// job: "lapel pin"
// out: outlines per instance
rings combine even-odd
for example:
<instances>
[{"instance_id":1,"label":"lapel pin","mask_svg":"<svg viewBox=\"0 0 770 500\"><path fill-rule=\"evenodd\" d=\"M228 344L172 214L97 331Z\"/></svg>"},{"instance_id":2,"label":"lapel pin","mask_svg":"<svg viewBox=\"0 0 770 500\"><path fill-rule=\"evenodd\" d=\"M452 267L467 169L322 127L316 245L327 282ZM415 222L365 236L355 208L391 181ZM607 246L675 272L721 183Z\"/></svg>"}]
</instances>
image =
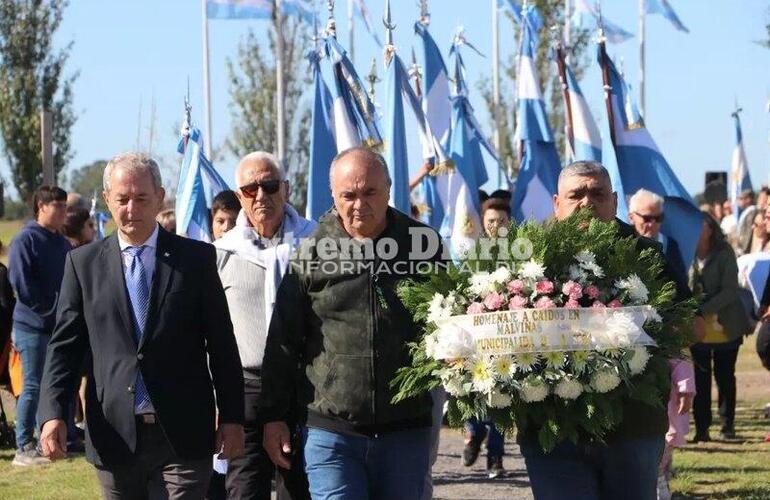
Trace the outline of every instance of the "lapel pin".
<instances>
[{"instance_id":1,"label":"lapel pin","mask_svg":"<svg viewBox=\"0 0 770 500\"><path fill-rule=\"evenodd\" d=\"M165 252L164 255L164 257L169 257L170 255L170 253L169 252Z\"/></svg>"}]
</instances>

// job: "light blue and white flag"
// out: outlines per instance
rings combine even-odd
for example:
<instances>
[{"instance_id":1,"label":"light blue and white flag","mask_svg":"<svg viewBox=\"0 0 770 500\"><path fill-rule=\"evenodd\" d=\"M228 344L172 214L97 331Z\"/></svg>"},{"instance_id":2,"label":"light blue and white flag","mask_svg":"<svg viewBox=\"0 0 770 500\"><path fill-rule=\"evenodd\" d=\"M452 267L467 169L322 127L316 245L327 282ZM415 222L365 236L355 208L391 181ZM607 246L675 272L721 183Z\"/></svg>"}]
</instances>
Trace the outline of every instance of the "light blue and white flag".
<instances>
[{"instance_id":1,"label":"light blue and white flag","mask_svg":"<svg viewBox=\"0 0 770 500\"><path fill-rule=\"evenodd\" d=\"M600 133L593 116L570 66L565 61L565 68L571 120L570 124L574 141L572 145L572 161L583 160L602 162L602 142Z\"/></svg>"},{"instance_id":2,"label":"light blue and white flag","mask_svg":"<svg viewBox=\"0 0 770 500\"><path fill-rule=\"evenodd\" d=\"M730 178L730 199L733 206L733 214L739 214L738 199L742 191L748 189L753 189L748 167L743 141L741 125L738 111L732 114L735 121L736 135L736 144L732 154Z\"/></svg>"},{"instance_id":3,"label":"light blue and white flag","mask_svg":"<svg viewBox=\"0 0 770 500\"><path fill-rule=\"evenodd\" d=\"M206 5L207 17L211 19L256 19L254 18L269 19L273 17L273 0L207 0Z\"/></svg>"},{"instance_id":4,"label":"light blue and white flag","mask_svg":"<svg viewBox=\"0 0 770 500\"><path fill-rule=\"evenodd\" d=\"M111 218L111 214L97 210L97 196L95 191L91 200L90 217L94 220L95 228L95 240L100 241L106 237L105 230L105 225Z\"/></svg>"},{"instance_id":5,"label":"light blue and white flag","mask_svg":"<svg viewBox=\"0 0 770 500\"><path fill-rule=\"evenodd\" d=\"M521 163L512 200L513 217L518 221L528 220L543 221L553 214L553 196L557 191L558 178L561 167L551 127L549 123L535 64L534 42L530 26L525 23L522 27L522 39L519 60L517 100L518 98L517 130L515 136L521 143L522 152Z\"/></svg>"},{"instance_id":6,"label":"light blue and white flag","mask_svg":"<svg viewBox=\"0 0 770 500\"><path fill-rule=\"evenodd\" d=\"M364 84L358 75L346 52L333 36L325 38L325 48L327 56L331 62L334 81L333 92L333 111L335 131L335 138L338 152L362 144L368 147L376 147L382 144L382 138L378 127L374 104L365 90Z\"/></svg>"},{"instance_id":7,"label":"light blue and white flag","mask_svg":"<svg viewBox=\"0 0 770 500\"><path fill-rule=\"evenodd\" d=\"M404 109L402 94L404 81L408 83L408 76L399 57L394 53L388 64L385 80L386 90L384 119L385 123L384 145L385 143L384 156L391 176L390 205L403 213L410 214L409 172Z\"/></svg>"},{"instance_id":8,"label":"light blue and white flag","mask_svg":"<svg viewBox=\"0 0 770 500\"><path fill-rule=\"evenodd\" d=\"M527 21L533 29L535 33L539 33L543 26L543 21L541 16L535 5L531 4L526 4L526 13L524 16L522 6L515 0L497 0L497 6L499 9L508 8L511 12L516 22L521 26L525 16Z\"/></svg>"},{"instance_id":9,"label":"light blue and white flag","mask_svg":"<svg viewBox=\"0 0 770 500\"><path fill-rule=\"evenodd\" d=\"M315 14L312 2L309 0L281 0L281 10L284 15L296 17L311 26L314 25Z\"/></svg>"},{"instance_id":10,"label":"light blue and white flag","mask_svg":"<svg viewBox=\"0 0 770 500\"><path fill-rule=\"evenodd\" d=\"M599 42L599 62L607 79L604 84L609 93L610 107L612 111L609 119L612 124L613 141L623 189L627 193L634 193L643 187L665 198L665 217L661 230L661 234L676 241L681 252L684 269L689 269L694 257L702 226L702 214L661 153L633 104L632 97L623 78L607 55L604 42Z\"/></svg>"},{"instance_id":11,"label":"light blue and white flag","mask_svg":"<svg viewBox=\"0 0 770 500\"><path fill-rule=\"evenodd\" d=\"M660 14L670 21L677 30L689 33L689 31L681 21L667 0L646 0L646 13L651 14Z\"/></svg>"},{"instance_id":12,"label":"light blue and white flag","mask_svg":"<svg viewBox=\"0 0 770 500\"><path fill-rule=\"evenodd\" d=\"M423 86L422 105L431 129L440 142L445 145L449 135L452 112L452 104L450 98L450 93L448 72L441 52L428 30L427 26L417 22L415 26L415 32L422 39L423 53Z\"/></svg>"},{"instance_id":13,"label":"light blue and white flag","mask_svg":"<svg viewBox=\"0 0 770 500\"><path fill-rule=\"evenodd\" d=\"M575 0L575 10L572 18L572 22L580 26L588 27L588 29L597 30L599 27L599 13L596 7L590 3L590 0ZM621 43L633 38L633 34L625 30L618 25L610 21L605 16L601 16L601 20L606 40L612 43Z\"/></svg>"},{"instance_id":14,"label":"light blue and white flag","mask_svg":"<svg viewBox=\"0 0 770 500\"><path fill-rule=\"evenodd\" d=\"M333 201L329 185L329 172L331 163L337 152L334 131L334 121L331 94L324 80L320 67L320 53L314 50L308 53L307 57L313 70L314 88L313 108L311 126L310 150L306 212L306 218L316 220L333 205Z\"/></svg>"},{"instance_id":15,"label":"light blue and white flag","mask_svg":"<svg viewBox=\"0 0 770 500\"><path fill-rule=\"evenodd\" d=\"M183 139L184 143L183 158L180 169L180 175L175 198L176 229L178 235L201 241L211 242L211 236L209 222L209 210L206 203L205 189L200 164L200 160L203 155L200 134L196 137L197 129L192 129L188 140Z\"/></svg>"},{"instance_id":16,"label":"light blue and white flag","mask_svg":"<svg viewBox=\"0 0 770 500\"><path fill-rule=\"evenodd\" d=\"M378 47L382 47L383 43L373 28L372 20L364 0L348 0L352 3L354 12L363 22L367 31L373 38Z\"/></svg>"}]
</instances>

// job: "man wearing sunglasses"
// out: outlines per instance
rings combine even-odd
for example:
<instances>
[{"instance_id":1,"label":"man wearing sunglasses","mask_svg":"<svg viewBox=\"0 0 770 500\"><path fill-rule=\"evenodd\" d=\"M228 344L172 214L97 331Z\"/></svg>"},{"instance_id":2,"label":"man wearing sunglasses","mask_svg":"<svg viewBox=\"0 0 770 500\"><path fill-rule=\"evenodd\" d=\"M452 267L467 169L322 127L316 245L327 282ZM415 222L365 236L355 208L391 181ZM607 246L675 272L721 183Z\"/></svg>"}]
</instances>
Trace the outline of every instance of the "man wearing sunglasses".
<instances>
[{"instance_id":1,"label":"man wearing sunglasses","mask_svg":"<svg viewBox=\"0 0 770 500\"><path fill-rule=\"evenodd\" d=\"M664 219L664 198L646 189L640 189L630 197L628 207L630 221L638 234L647 238L658 241L662 244L664 252L673 269L682 280L687 281L687 272L684 268L678 244L673 238L668 238L660 232Z\"/></svg>"},{"instance_id":2,"label":"man wearing sunglasses","mask_svg":"<svg viewBox=\"0 0 770 500\"><path fill-rule=\"evenodd\" d=\"M290 256L300 239L308 236L316 228L316 223L302 218L288 202L289 184L277 157L267 152L253 152L242 158L236 170L236 194L241 206L235 226L216 241L218 270L224 287L243 369L245 392L245 452L243 456L229 462L226 479L227 497L235 499L249 498L258 499L270 499L271 482L276 469L262 447L263 420L256 404L262 390L261 370L268 328L270 324L277 288L287 268ZM280 479L285 489L279 499L291 498L295 500L307 497L307 486L300 466L293 471L281 471Z\"/></svg>"}]
</instances>

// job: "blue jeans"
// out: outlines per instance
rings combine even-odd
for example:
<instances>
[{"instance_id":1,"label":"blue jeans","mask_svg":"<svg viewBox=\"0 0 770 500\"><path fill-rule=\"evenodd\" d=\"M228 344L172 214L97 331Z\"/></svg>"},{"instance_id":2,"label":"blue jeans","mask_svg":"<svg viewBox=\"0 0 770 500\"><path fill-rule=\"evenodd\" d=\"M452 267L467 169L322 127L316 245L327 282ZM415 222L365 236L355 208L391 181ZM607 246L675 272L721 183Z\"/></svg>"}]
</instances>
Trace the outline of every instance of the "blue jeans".
<instances>
[{"instance_id":1,"label":"blue jeans","mask_svg":"<svg viewBox=\"0 0 770 500\"><path fill-rule=\"evenodd\" d=\"M557 500L568 498L575 500L621 499L628 500L656 500L658 467L664 448L664 435L652 438L618 439L606 446L597 445L589 446L563 442L548 454L544 453L539 444L521 444L521 452L524 457L533 493L536 500Z\"/></svg>"},{"instance_id":2,"label":"blue jeans","mask_svg":"<svg viewBox=\"0 0 770 500\"><path fill-rule=\"evenodd\" d=\"M475 437L486 434L488 429L487 452L488 457L502 457L504 454L504 438L491 420L480 421L474 417L465 422L465 426L466 430L471 437Z\"/></svg>"},{"instance_id":3,"label":"blue jeans","mask_svg":"<svg viewBox=\"0 0 770 500\"><path fill-rule=\"evenodd\" d=\"M14 329L12 333L13 346L20 354L22 365L23 388L17 402L16 413L16 438L19 451L25 445L34 441L34 436L42 375L44 369L47 345L51 337L50 335Z\"/></svg>"},{"instance_id":4,"label":"blue jeans","mask_svg":"<svg viewBox=\"0 0 770 500\"><path fill-rule=\"evenodd\" d=\"M420 500L430 460L431 428L416 429L383 433L373 437L343 434L310 427L304 433L304 447L305 467L313 500Z\"/></svg>"}]
</instances>

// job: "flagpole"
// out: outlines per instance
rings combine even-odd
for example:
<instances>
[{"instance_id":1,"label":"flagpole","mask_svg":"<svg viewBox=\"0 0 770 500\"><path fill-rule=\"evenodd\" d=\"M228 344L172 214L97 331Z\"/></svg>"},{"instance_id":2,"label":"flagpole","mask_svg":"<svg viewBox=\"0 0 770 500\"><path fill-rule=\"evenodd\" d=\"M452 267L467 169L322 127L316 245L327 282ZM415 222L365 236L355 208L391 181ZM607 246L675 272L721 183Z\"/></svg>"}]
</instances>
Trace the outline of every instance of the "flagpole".
<instances>
[{"instance_id":1,"label":"flagpole","mask_svg":"<svg viewBox=\"0 0 770 500\"><path fill-rule=\"evenodd\" d=\"M565 109L565 163L569 163L574 157L574 141L573 122L571 102L569 94L569 86L566 74L565 52L563 46L557 39L555 45L556 59L559 77L562 89L562 93Z\"/></svg>"},{"instance_id":2,"label":"flagpole","mask_svg":"<svg viewBox=\"0 0 770 500\"><path fill-rule=\"evenodd\" d=\"M207 158L212 159L212 131L210 77L209 62L208 22L207 7L207 0L202 0L203 26L202 24L203 36L203 59L204 81L204 99L205 133L204 150Z\"/></svg>"},{"instance_id":3,"label":"flagpole","mask_svg":"<svg viewBox=\"0 0 770 500\"><path fill-rule=\"evenodd\" d=\"M645 102L645 35L646 13L646 0L639 0L639 28L640 50L639 92L639 110L642 117L647 121Z\"/></svg>"},{"instance_id":4,"label":"flagpole","mask_svg":"<svg viewBox=\"0 0 770 500\"><path fill-rule=\"evenodd\" d=\"M351 64L352 62L355 67L355 33L354 24L355 26L354 17L354 6L353 2L356 0L348 0L348 17L349 39L349 52Z\"/></svg>"},{"instance_id":5,"label":"flagpole","mask_svg":"<svg viewBox=\"0 0 770 500\"><path fill-rule=\"evenodd\" d=\"M285 131L285 118L284 57L285 53L282 24L281 0L275 0L274 7L274 25L276 37L276 104L277 108L276 119L276 141L277 155L280 161L284 162L286 158Z\"/></svg>"},{"instance_id":6,"label":"flagpole","mask_svg":"<svg viewBox=\"0 0 770 500\"><path fill-rule=\"evenodd\" d=\"M494 113L495 133L494 140L496 151L500 152L502 144L502 137L500 107L500 85L499 62L499 10L497 6L497 0L491 0L492 8L492 60L493 82L493 103ZM501 182L499 169L498 169L498 184Z\"/></svg>"},{"instance_id":7,"label":"flagpole","mask_svg":"<svg viewBox=\"0 0 770 500\"><path fill-rule=\"evenodd\" d=\"M608 115L608 123L611 141L614 148L616 141L614 123L614 115L611 94L612 87L610 83L608 63L608 59L603 31L600 27L600 39L599 44L601 61L600 61L604 91L604 95L607 113Z\"/></svg>"},{"instance_id":8,"label":"flagpole","mask_svg":"<svg viewBox=\"0 0 770 500\"><path fill-rule=\"evenodd\" d=\"M570 59L571 35L571 0L565 0L564 21L564 38L565 58L564 56L565 63L569 63Z\"/></svg>"}]
</instances>

